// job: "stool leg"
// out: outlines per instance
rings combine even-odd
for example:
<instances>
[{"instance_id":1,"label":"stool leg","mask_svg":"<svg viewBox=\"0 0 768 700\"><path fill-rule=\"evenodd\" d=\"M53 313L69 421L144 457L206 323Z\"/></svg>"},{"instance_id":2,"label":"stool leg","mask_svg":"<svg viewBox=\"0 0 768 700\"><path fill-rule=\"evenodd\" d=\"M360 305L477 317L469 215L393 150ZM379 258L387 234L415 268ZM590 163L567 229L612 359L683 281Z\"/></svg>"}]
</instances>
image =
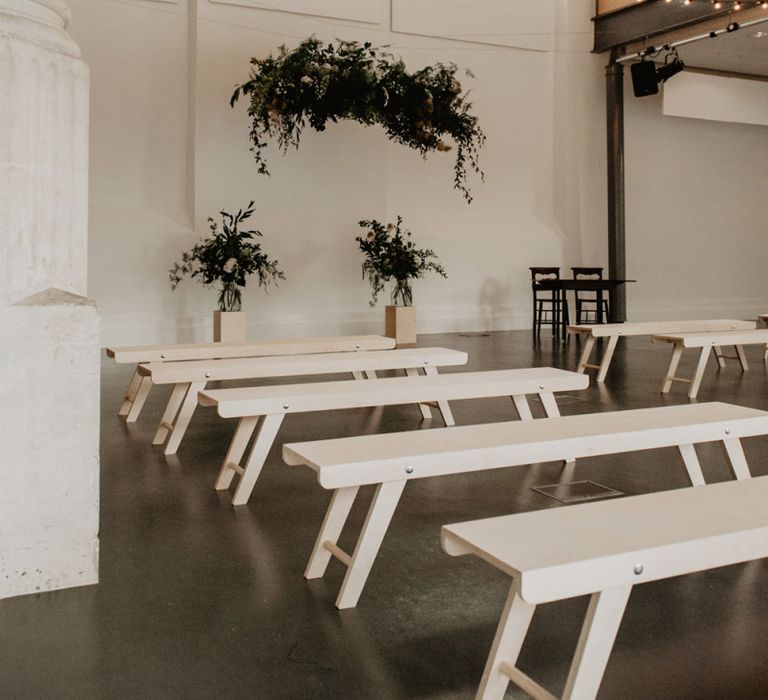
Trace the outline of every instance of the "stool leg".
<instances>
[{"instance_id":1,"label":"stool leg","mask_svg":"<svg viewBox=\"0 0 768 700\"><path fill-rule=\"evenodd\" d=\"M509 682L509 678L500 668L502 663L514 667L518 657L535 609L535 605L529 604L520 597L518 584L516 580L512 585L499 623L494 641L486 664L475 700L502 700Z\"/></svg>"},{"instance_id":2,"label":"stool leg","mask_svg":"<svg viewBox=\"0 0 768 700\"><path fill-rule=\"evenodd\" d=\"M595 698L600 685L631 590L632 586L624 586L595 593L591 596L590 603L562 698L568 700Z\"/></svg>"}]
</instances>

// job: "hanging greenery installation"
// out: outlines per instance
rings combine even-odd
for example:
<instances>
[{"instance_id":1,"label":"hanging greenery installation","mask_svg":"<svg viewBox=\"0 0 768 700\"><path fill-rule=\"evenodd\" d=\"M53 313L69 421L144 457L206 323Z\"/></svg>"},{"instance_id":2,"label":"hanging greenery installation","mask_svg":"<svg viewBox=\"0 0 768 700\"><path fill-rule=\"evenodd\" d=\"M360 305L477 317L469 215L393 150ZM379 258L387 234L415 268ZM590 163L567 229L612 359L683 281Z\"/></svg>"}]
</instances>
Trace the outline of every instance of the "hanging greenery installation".
<instances>
[{"instance_id":1,"label":"hanging greenery installation","mask_svg":"<svg viewBox=\"0 0 768 700\"><path fill-rule=\"evenodd\" d=\"M472 105L457 78L458 67L453 64L438 64L410 73L401 59L368 43L338 40L333 44L310 37L291 50L281 46L277 56L251 60L251 79L234 90L230 103L233 107L241 96L249 98L250 134L251 146L261 174L269 174L264 152L269 139L275 138L284 153L291 146L298 147L302 130L308 124L317 131L323 131L328 123L348 119L367 125L381 124L390 140L418 150L424 157L430 152L451 150L449 139L455 143L454 187L460 191L469 203L472 199L467 179L468 169L483 177L478 162L478 152L485 139L476 116L471 113Z\"/></svg>"}]
</instances>

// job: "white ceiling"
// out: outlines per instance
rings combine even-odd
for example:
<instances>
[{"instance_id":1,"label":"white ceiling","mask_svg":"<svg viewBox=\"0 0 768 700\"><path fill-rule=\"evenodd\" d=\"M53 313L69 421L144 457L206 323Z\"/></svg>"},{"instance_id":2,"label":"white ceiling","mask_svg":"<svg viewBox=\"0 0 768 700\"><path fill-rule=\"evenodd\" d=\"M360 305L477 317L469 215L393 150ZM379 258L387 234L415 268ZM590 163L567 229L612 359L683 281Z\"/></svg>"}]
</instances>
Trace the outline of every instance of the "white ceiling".
<instances>
[{"instance_id":1,"label":"white ceiling","mask_svg":"<svg viewBox=\"0 0 768 700\"><path fill-rule=\"evenodd\" d=\"M728 34L722 34L714 38L708 38L678 47L678 53L687 66L768 77L768 36L756 39L755 34L761 31L768 34L768 22L750 26Z\"/></svg>"}]
</instances>

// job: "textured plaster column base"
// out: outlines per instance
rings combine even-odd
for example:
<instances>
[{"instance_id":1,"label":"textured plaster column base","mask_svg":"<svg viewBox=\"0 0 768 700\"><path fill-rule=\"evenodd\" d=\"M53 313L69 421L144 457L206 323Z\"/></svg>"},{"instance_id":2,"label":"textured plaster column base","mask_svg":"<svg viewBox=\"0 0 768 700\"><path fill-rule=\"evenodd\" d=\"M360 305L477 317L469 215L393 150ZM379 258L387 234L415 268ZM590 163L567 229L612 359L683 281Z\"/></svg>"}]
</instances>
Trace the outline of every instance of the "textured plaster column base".
<instances>
[{"instance_id":1,"label":"textured plaster column base","mask_svg":"<svg viewBox=\"0 0 768 700\"><path fill-rule=\"evenodd\" d=\"M84 541L72 541L68 540L30 543L27 548L10 551L0 550L0 597L4 598L98 583L98 554L99 542L96 536Z\"/></svg>"},{"instance_id":2,"label":"textured plaster column base","mask_svg":"<svg viewBox=\"0 0 768 700\"><path fill-rule=\"evenodd\" d=\"M98 580L99 413L100 361L97 312L91 300L51 288L10 307L0 308L0 371L3 377L0 422L3 428L3 452L0 461L0 598L94 583Z\"/></svg>"}]
</instances>

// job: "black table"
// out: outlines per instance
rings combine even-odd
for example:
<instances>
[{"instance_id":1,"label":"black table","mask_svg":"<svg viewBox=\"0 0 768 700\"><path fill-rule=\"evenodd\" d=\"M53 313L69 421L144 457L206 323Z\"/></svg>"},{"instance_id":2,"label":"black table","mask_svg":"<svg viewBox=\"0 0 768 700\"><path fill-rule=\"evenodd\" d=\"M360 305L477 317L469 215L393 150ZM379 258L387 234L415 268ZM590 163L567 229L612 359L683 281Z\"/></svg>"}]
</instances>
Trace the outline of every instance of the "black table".
<instances>
[{"instance_id":1,"label":"black table","mask_svg":"<svg viewBox=\"0 0 768 700\"><path fill-rule=\"evenodd\" d=\"M597 313L597 323L610 322L616 322L613 316L614 308L613 304L609 306L609 319L603 319L603 306L602 302L604 292L611 292L619 286L628 282L633 282L637 280L613 279L540 279L535 285L537 289L546 291L551 290L554 298L553 311L554 330L555 335L567 339L568 312L567 297L566 291L570 290L577 291L596 291ZM559 313L562 307L564 314Z\"/></svg>"}]
</instances>

